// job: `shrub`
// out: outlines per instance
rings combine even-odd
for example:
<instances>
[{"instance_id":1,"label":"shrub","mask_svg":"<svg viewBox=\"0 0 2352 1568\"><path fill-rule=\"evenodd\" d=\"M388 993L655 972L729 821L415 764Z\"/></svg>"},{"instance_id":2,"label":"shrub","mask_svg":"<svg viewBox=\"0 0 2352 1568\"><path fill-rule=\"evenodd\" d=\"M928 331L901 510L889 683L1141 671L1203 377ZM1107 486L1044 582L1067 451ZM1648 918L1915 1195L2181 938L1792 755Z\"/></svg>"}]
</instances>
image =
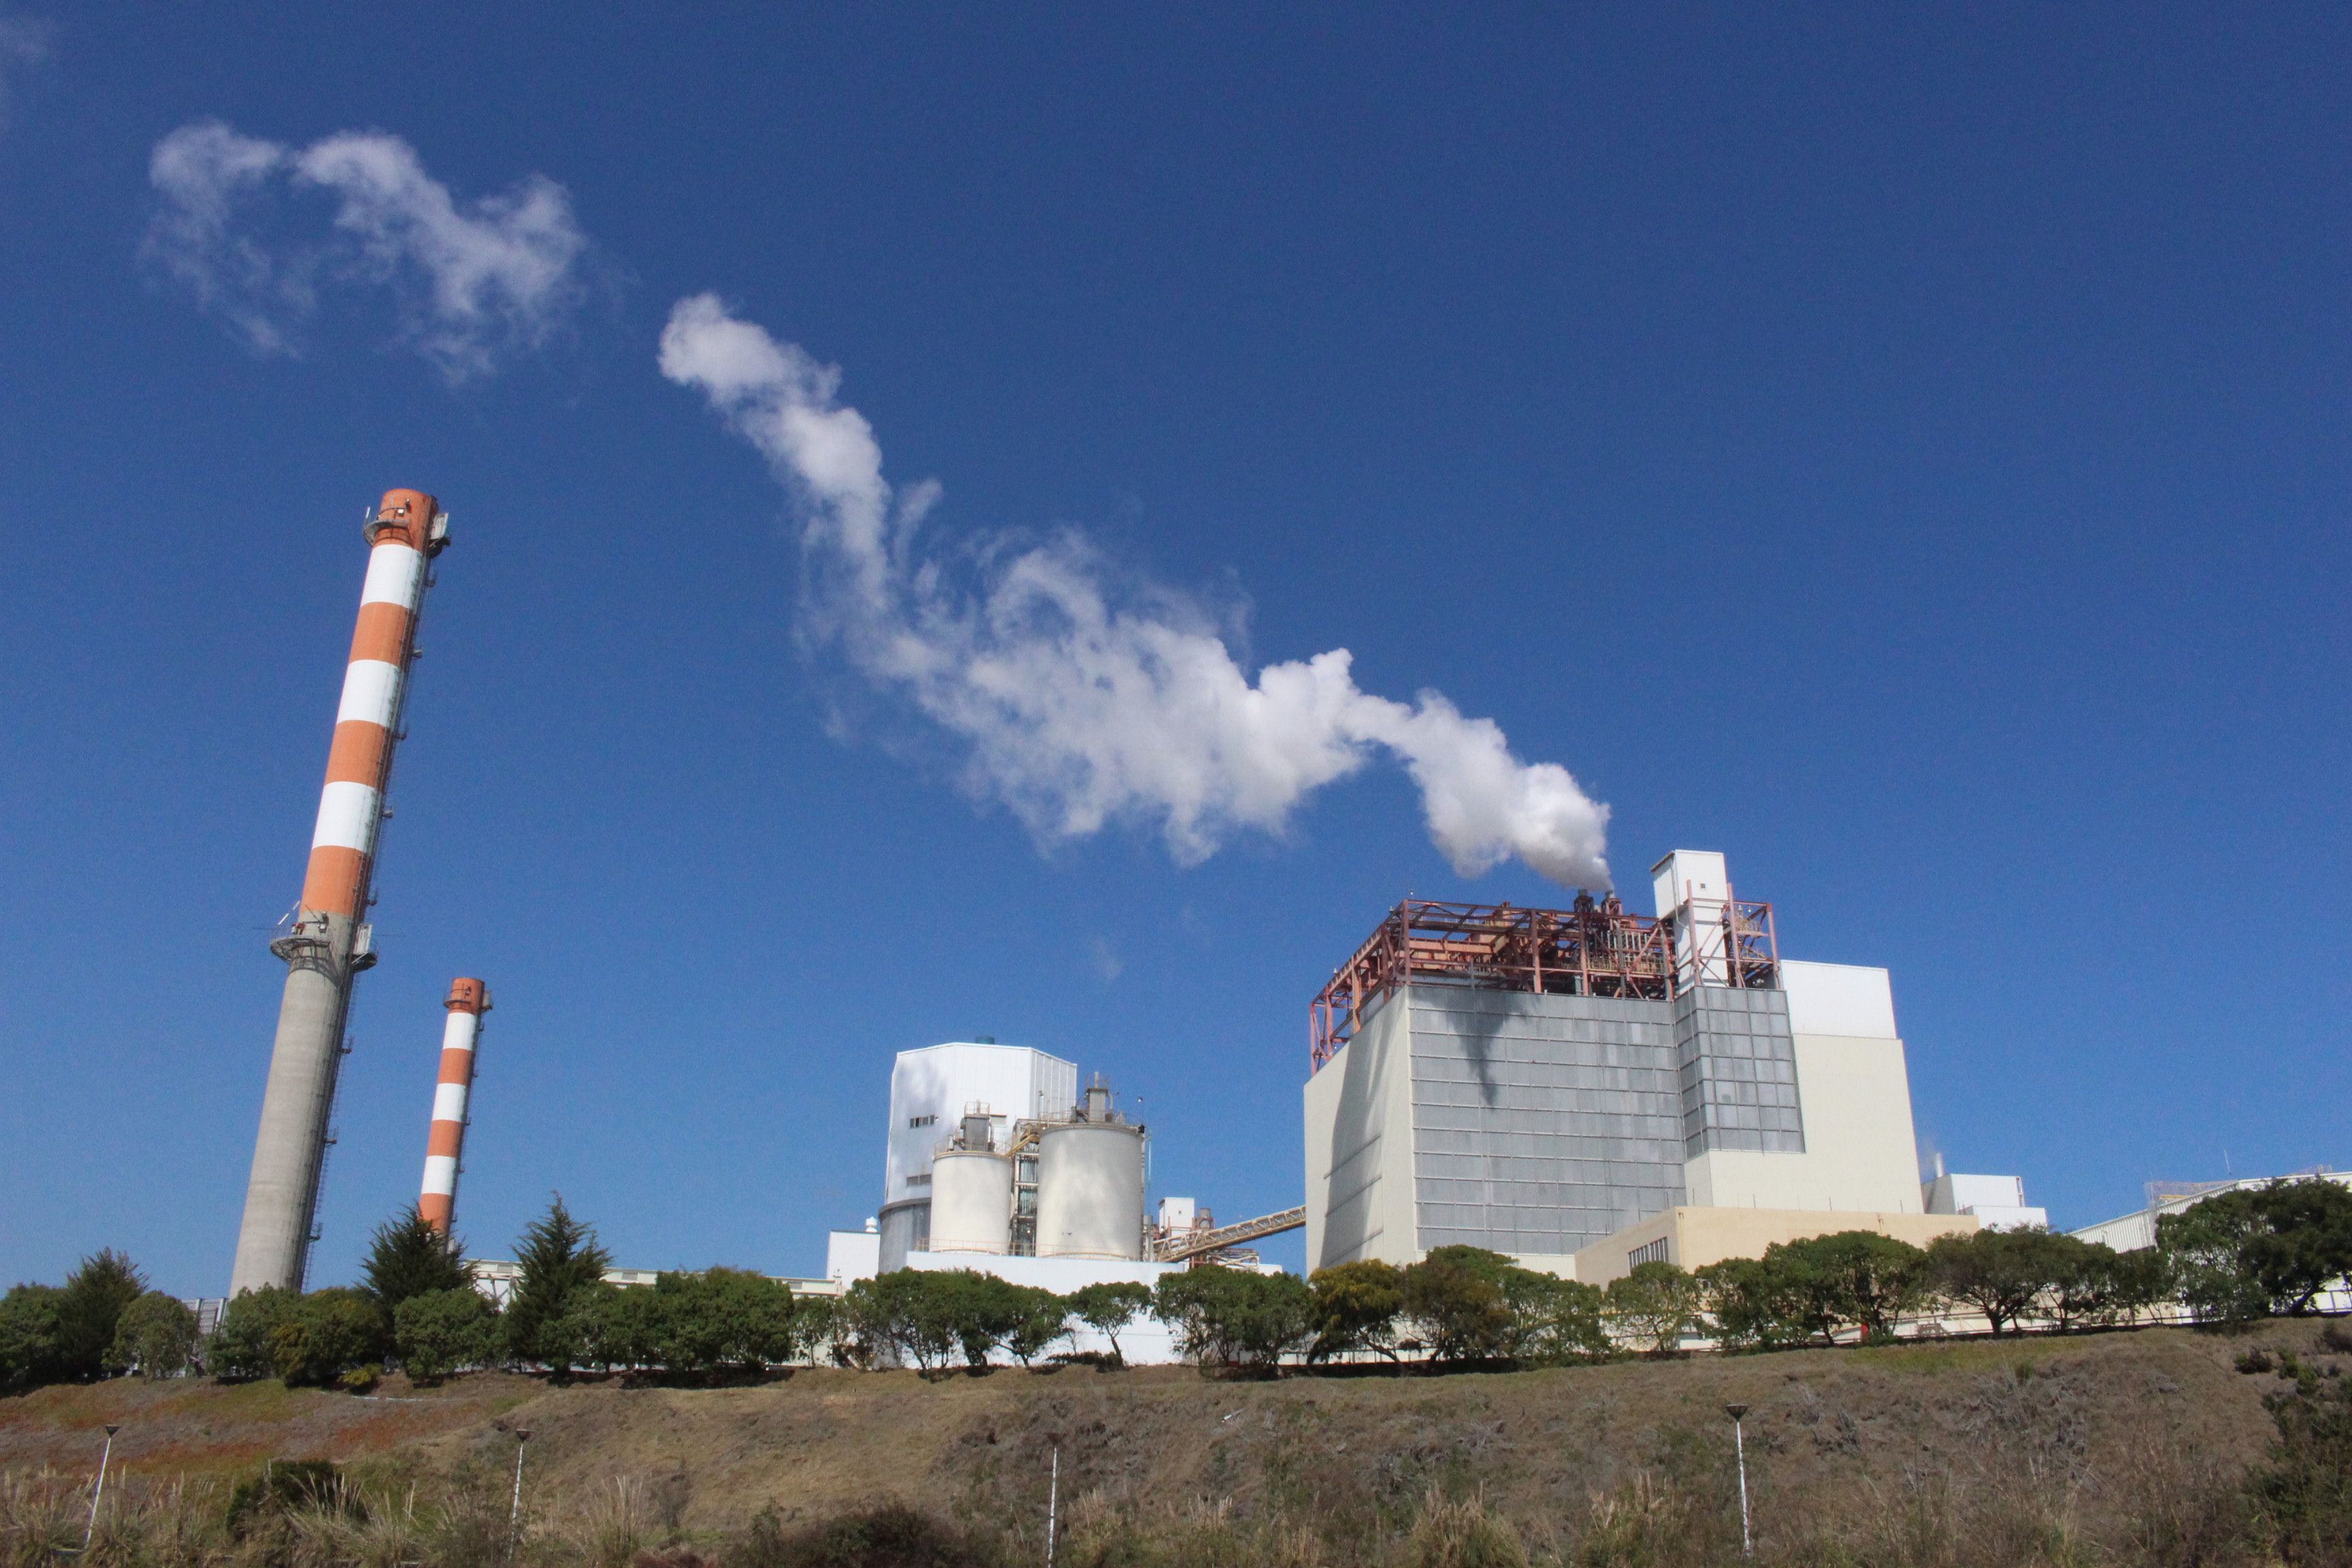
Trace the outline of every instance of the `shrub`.
<instances>
[{"instance_id":1,"label":"shrub","mask_svg":"<svg viewBox=\"0 0 2352 1568\"><path fill-rule=\"evenodd\" d=\"M2352 1380L2288 1363L2280 1375L2294 1378L2292 1388L2264 1396L2277 1433L2265 1463L2249 1477L2249 1489L2260 1525L2271 1546L2289 1563L2336 1564L2352 1562Z\"/></svg>"},{"instance_id":2,"label":"shrub","mask_svg":"<svg viewBox=\"0 0 2352 1568\"><path fill-rule=\"evenodd\" d=\"M208 1368L215 1376L229 1379L258 1378L276 1375L275 1352L271 1339L276 1330L295 1310L301 1298L299 1293L278 1286L240 1292L228 1305L205 1347L205 1357Z\"/></svg>"},{"instance_id":3,"label":"shrub","mask_svg":"<svg viewBox=\"0 0 2352 1568\"><path fill-rule=\"evenodd\" d=\"M726 1371L752 1373L792 1360L796 1351L795 1304L789 1287L751 1271L716 1267L699 1275L660 1273L647 1305L656 1362L669 1372L685 1374ZM624 1322L637 1302L624 1310L617 1300L606 1298ZM614 1291L618 1299L633 1293Z\"/></svg>"},{"instance_id":4,"label":"shrub","mask_svg":"<svg viewBox=\"0 0 2352 1568\"><path fill-rule=\"evenodd\" d=\"M445 1377L460 1369L486 1363L497 1354L499 1326L494 1306L469 1285L406 1297L394 1308L394 1349L412 1377L429 1380Z\"/></svg>"},{"instance_id":5,"label":"shrub","mask_svg":"<svg viewBox=\"0 0 2352 1568\"><path fill-rule=\"evenodd\" d=\"M58 1380L61 1373L60 1334L62 1289L50 1286L20 1283L0 1299L0 1392L17 1392Z\"/></svg>"},{"instance_id":6,"label":"shrub","mask_svg":"<svg viewBox=\"0 0 2352 1568\"><path fill-rule=\"evenodd\" d=\"M297 1297L268 1332L271 1364L278 1376L289 1385L331 1384L347 1373L373 1363L380 1366L385 1351L385 1333L378 1305L363 1290L337 1286Z\"/></svg>"},{"instance_id":7,"label":"shrub","mask_svg":"<svg viewBox=\"0 0 2352 1568\"><path fill-rule=\"evenodd\" d=\"M121 1315L108 1357L110 1371L136 1373L149 1378L174 1376L189 1368L198 1339L196 1315L181 1301L162 1291L149 1291L133 1301Z\"/></svg>"},{"instance_id":8,"label":"shrub","mask_svg":"<svg viewBox=\"0 0 2352 1568\"><path fill-rule=\"evenodd\" d=\"M237 1484L227 1508L226 1525L231 1536L241 1541L264 1520L299 1510L329 1511L360 1519L366 1517L364 1506L334 1463L318 1459L275 1459L268 1462L263 1473Z\"/></svg>"}]
</instances>

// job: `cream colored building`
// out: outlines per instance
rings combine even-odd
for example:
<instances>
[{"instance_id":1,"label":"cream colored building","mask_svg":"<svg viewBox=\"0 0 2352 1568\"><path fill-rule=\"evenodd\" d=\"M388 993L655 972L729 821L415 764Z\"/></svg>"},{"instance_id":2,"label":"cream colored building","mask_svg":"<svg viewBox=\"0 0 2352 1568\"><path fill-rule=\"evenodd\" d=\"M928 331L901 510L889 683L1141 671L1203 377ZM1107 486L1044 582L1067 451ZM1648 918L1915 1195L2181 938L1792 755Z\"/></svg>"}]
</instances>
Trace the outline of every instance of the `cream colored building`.
<instances>
[{"instance_id":1,"label":"cream colored building","mask_svg":"<svg viewBox=\"0 0 2352 1568\"><path fill-rule=\"evenodd\" d=\"M1797 1237L1854 1227L1926 1237L1975 1223L1924 1214L1902 1039L1885 969L1780 960L1753 940L1736 955L1725 945L1751 924L1757 906L1735 905L1723 856L1677 849L1653 868L1657 921L1624 920L1625 931L1672 946L1672 994L1563 994L1559 977L1503 984L1465 965L1468 983L1416 977L1367 1001L1349 1037L1304 1087L1309 1269L1365 1258L1410 1264L1434 1247L1463 1242L1513 1255L1528 1266L1598 1280L1625 1272L1627 1253L1658 1245L1688 1268Z\"/></svg>"}]
</instances>

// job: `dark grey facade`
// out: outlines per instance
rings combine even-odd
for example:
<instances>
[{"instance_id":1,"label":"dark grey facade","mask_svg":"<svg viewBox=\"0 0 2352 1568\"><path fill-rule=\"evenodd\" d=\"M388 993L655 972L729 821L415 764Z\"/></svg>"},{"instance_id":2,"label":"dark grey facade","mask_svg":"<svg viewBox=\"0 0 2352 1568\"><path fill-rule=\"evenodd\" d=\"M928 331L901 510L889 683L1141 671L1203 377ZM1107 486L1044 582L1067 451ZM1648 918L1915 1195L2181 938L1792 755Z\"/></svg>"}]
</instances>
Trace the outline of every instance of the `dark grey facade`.
<instances>
[{"instance_id":1,"label":"dark grey facade","mask_svg":"<svg viewBox=\"0 0 2352 1568\"><path fill-rule=\"evenodd\" d=\"M1776 992L1705 988L1664 1002L1414 985L1387 1004L1409 1006L1415 1222L1419 1249L1465 1243L1514 1254L1565 1255L1685 1201L1685 1160L1708 1149L1803 1150L1786 997Z\"/></svg>"},{"instance_id":2,"label":"dark grey facade","mask_svg":"<svg viewBox=\"0 0 2352 1568\"><path fill-rule=\"evenodd\" d=\"M1685 1153L1694 1158L1711 1150L1804 1152L1805 1144L1787 995L1781 991L1702 986L1683 994L1673 1002Z\"/></svg>"},{"instance_id":3,"label":"dark grey facade","mask_svg":"<svg viewBox=\"0 0 2352 1568\"><path fill-rule=\"evenodd\" d=\"M1410 1005L1415 1194L1420 1249L1464 1243L1517 1254L1563 1255L1683 1201L1685 1160L1673 1005L1666 1003L1415 985L1393 1002Z\"/></svg>"}]
</instances>

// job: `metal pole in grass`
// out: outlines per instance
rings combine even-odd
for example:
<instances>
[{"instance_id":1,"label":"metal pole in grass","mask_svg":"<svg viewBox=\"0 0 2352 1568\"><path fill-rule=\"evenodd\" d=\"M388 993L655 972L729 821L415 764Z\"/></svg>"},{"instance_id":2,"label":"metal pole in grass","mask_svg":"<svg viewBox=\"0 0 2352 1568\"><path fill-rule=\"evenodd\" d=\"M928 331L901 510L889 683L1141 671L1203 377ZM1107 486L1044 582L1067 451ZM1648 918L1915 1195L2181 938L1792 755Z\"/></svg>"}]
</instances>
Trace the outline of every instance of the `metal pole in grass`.
<instances>
[{"instance_id":1,"label":"metal pole in grass","mask_svg":"<svg viewBox=\"0 0 2352 1568\"><path fill-rule=\"evenodd\" d=\"M1057 1520L1058 1483L1058 1443L1054 1447L1049 1483L1049 1507L1045 1556L1045 1568L1051 1568L1055 1558Z\"/></svg>"},{"instance_id":2,"label":"metal pole in grass","mask_svg":"<svg viewBox=\"0 0 2352 1568\"><path fill-rule=\"evenodd\" d=\"M1744 1436L1743 1418L1750 1407L1743 1404L1732 1404L1724 1407L1735 1423L1735 1438L1738 1464L1742 1525L1743 1555L1752 1555L1748 1492L1744 1462Z\"/></svg>"},{"instance_id":3,"label":"metal pole in grass","mask_svg":"<svg viewBox=\"0 0 2352 1568\"><path fill-rule=\"evenodd\" d=\"M509 1557L512 1556L519 1535L520 1505L525 1447L531 1435L530 1429L519 1429L517 1433L518 1444L510 1514Z\"/></svg>"},{"instance_id":4,"label":"metal pole in grass","mask_svg":"<svg viewBox=\"0 0 2352 1568\"><path fill-rule=\"evenodd\" d=\"M87 1552L93 1535L95 1523L102 1498L112 1438L120 1429L119 1425L106 1425L104 1428L106 1436L100 1469L84 1537L83 1551Z\"/></svg>"}]
</instances>

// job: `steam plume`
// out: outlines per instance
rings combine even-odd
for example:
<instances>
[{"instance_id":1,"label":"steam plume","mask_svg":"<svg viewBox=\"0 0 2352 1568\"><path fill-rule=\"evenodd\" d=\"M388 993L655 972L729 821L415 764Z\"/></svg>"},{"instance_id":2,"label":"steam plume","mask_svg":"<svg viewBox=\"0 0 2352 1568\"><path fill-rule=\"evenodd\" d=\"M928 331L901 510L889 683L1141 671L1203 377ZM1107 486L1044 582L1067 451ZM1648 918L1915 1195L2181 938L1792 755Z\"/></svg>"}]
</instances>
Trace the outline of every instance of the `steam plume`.
<instances>
[{"instance_id":1,"label":"steam plume","mask_svg":"<svg viewBox=\"0 0 2352 1568\"><path fill-rule=\"evenodd\" d=\"M677 302L660 341L660 369L670 381L703 390L714 408L759 449L803 502L806 635L970 744L969 784L1005 804L1045 839L1087 836L1120 818L1154 824L1180 863L1204 859L1236 828L1280 832L1293 808L1316 788L1362 768L1377 749L1399 758L1421 789L1430 836L1459 873L1476 876L1515 855L1563 887L1607 887L1605 805L1591 801L1562 766L1518 762L1493 721L1467 717L1434 690L1408 705L1358 689L1344 648L1262 668L1253 681L1198 605L1161 587L1115 594L1103 562L1079 535L982 553L977 582L959 586L944 560L921 551L919 525L941 492L929 480L897 492L883 478L881 451L867 420L836 400L840 374L702 294Z\"/></svg>"},{"instance_id":2,"label":"steam plume","mask_svg":"<svg viewBox=\"0 0 2352 1568\"><path fill-rule=\"evenodd\" d=\"M562 186L535 174L507 192L461 207L446 186L430 177L407 142L383 132L341 132L299 149L243 135L218 121L185 125L159 141L151 156L151 182L163 202L145 240L144 256L263 354L296 353L298 328L314 310L321 279L391 287L401 299L413 346L454 383L489 373L507 353L540 345L580 295L572 266L587 247ZM320 191L337 199L331 237L274 252L253 236L250 221L255 205L280 175L292 191Z\"/></svg>"}]
</instances>

